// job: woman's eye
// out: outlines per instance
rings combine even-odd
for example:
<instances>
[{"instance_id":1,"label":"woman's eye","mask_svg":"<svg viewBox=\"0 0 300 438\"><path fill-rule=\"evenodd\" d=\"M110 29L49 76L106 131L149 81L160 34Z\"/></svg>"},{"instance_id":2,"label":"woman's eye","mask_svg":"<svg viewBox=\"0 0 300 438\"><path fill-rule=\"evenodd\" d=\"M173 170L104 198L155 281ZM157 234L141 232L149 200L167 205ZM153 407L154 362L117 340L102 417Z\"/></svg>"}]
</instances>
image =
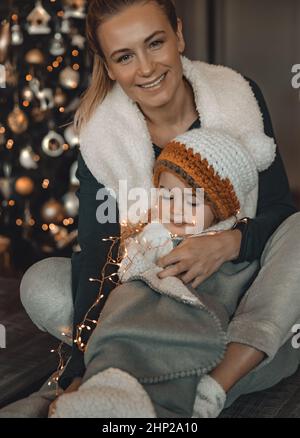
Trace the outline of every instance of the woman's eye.
<instances>
[{"instance_id":1,"label":"woman's eye","mask_svg":"<svg viewBox=\"0 0 300 438\"><path fill-rule=\"evenodd\" d=\"M131 55L124 55L118 59L117 62L119 63L123 63L123 64L127 63L130 59Z\"/></svg>"},{"instance_id":2,"label":"woman's eye","mask_svg":"<svg viewBox=\"0 0 300 438\"><path fill-rule=\"evenodd\" d=\"M163 43L163 41L159 40L157 40L153 42L150 44L150 46L155 48L160 47Z\"/></svg>"}]
</instances>

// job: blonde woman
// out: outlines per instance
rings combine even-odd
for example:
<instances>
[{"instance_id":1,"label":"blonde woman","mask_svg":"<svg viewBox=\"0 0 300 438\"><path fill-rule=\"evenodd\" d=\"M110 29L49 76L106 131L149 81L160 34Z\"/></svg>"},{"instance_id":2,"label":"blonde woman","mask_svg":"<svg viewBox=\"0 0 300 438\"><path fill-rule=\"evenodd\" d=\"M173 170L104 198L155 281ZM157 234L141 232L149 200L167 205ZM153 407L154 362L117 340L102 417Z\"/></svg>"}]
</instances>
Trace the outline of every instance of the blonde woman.
<instances>
[{"instance_id":1,"label":"blonde woman","mask_svg":"<svg viewBox=\"0 0 300 438\"><path fill-rule=\"evenodd\" d=\"M71 265L68 259L48 259L33 266L25 273L21 286L21 299L29 315L40 328L61 338L61 330L73 332L98 294L97 283L89 282L89 278L98 278L106 258L107 248L101 238L119 234L119 221L125 216L117 196L118 215L116 223L98 224L96 211L100 203L95 199L99 188L113 189L117 193L119 180L126 180L129 188L140 187L150 191L152 171L155 158L170 140L192 128L223 128L238 138L247 135L253 135L253 147L263 148L264 136L274 137L266 104L257 85L229 68L191 61L182 56L185 48L182 26L171 0L90 0L87 21L87 38L94 57L92 81L81 102L75 121L81 140L77 175L80 181L79 243L82 251L73 255ZM291 327L300 320L300 273L298 263L300 252L300 217L292 203L286 175L278 149L276 159L269 169L259 174L259 191L252 194L258 205L257 210L248 212L247 217L233 229L215 235L189 239L159 261L164 269L160 277L179 276L187 284L199 289L224 263L236 265L235 274L231 276L232 287L245 288L245 293L227 329L227 349L224 357L210 372L201 388L198 416L214 417L240 395L269 387L297 370L300 354L291 344ZM83 376L85 380L91 376L91 355L88 348L84 364L83 355L73 343L73 354L60 380L62 390L71 391L77 389ZM164 398L169 389L167 382L152 402L157 416L191 416L196 393L185 391L184 407L177 397L172 408L164 409ZM5 408L0 415L29 416L47 416L47 399L37 407L37 403L21 403ZM98 317L105 302L104 311L114 313L112 285L107 283L103 299L94 317ZM123 300L135 293L127 285L122 285ZM115 199L107 192L109 200L113 205ZM151 395L151 384L144 388Z\"/></svg>"}]
</instances>

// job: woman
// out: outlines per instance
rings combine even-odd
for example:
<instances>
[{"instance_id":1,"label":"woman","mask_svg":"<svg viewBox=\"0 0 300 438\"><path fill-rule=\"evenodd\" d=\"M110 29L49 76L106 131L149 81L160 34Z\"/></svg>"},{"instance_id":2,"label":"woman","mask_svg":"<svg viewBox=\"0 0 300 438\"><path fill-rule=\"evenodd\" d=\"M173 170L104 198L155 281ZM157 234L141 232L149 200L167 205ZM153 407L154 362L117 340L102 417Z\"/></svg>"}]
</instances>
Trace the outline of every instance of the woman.
<instances>
[{"instance_id":1,"label":"woman","mask_svg":"<svg viewBox=\"0 0 300 438\"><path fill-rule=\"evenodd\" d=\"M74 309L73 328L80 322L97 295L97 283L89 281L89 277L98 278L106 258L107 250L101 238L119 234L119 224L99 224L96 219L96 192L103 186L116 189L118 180L127 179L129 187L143 187L149 190L154 159L168 141L190 129L202 126L226 128L237 136L245 134L273 136L270 118L262 95L255 83L224 67L192 62L181 56L185 48L181 21L177 18L173 3L168 0L90 0L89 5L87 35L94 57L92 82L83 99L76 117L76 123L81 135L81 150L77 175L80 181L79 243L82 251L72 256L72 282ZM300 230L300 218L292 203L287 179L278 150L277 158L268 170L260 174L257 215L240 222L236 228L216 235L190 239L160 260L160 266L165 268L160 277L177 276L194 287L202 286L226 261L239 266L242 273L246 272L242 286L248 289L228 327L228 343L225 357L211 372L201 390L200 416L217 416L224 406L227 393L227 406L240 395L269 387L296 370L299 363L299 352L292 349L290 341L292 327L300 316L299 277L297 262L300 252L300 242L295 239ZM22 302L34 322L41 328L59 337L63 327L68 327L73 311L70 283L70 265L68 259L50 259L33 266L24 276L21 287ZM82 354L74 344L72 357L60 381L60 386L68 391L78 388L85 370ZM104 304L113 286L108 283L98 313ZM240 273L238 268L231 279L233 288L237 286ZM118 202L118 220L124 214ZM166 416L171 412L161 412L157 415ZM113 203L115 199L108 194L109 200Z\"/></svg>"}]
</instances>

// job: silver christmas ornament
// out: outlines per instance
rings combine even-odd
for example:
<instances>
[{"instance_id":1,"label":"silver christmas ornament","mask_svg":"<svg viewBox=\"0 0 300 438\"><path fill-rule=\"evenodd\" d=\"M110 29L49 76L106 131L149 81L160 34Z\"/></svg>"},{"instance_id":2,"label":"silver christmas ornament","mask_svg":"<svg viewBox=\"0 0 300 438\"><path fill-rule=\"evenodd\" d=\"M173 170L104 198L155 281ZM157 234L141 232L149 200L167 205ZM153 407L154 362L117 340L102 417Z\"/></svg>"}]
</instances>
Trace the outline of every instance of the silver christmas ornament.
<instances>
[{"instance_id":1,"label":"silver christmas ornament","mask_svg":"<svg viewBox=\"0 0 300 438\"><path fill-rule=\"evenodd\" d=\"M53 198L52 198L44 204L41 209L41 215L43 220L47 223L61 223L65 217L65 213L63 205L60 202Z\"/></svg>"},{"instance_id":2,"label":"silver christmas ornament","mask_svg":"<svg viewBox=\"0 0 300 438\"><path fill-rule=\"evenodd\" d=\"M80 183L77 177L76 178L76 174L78 167L78 162L76 161L71 165L70 170L70 184L73 186L79 186L80 184Z\"/></svg>"},{"instance_id":3,"label":"silver christmas ornament","mask_svg":"<svg viewBox=\"0 0 300 438\"><path fill-rule=\"evenodd\" d=\"M4 177L0 178L0 191L5 199L8 200L11 196L13 192L13 183L14 179L11 176L12 169L12 165L8 163L4 163L3 165L3 169Z\"/></svg>"},{"instance_id":4,"label":"silver christmas ornament","mask_svg":"<svg viewBox=\"0 0 300 438\"><path fill-rule=\"evenodd\" d=\"M11 41L13 46L19 46L23 44L24 40L23 33L22 33L20 25L16 23L17 24L13 24L11 28Z\"/></svg>"},{"instance_id":5,"label":"silver christmas ornament","mask_svg":"<svg viewBox=\"0 0 300 438\"><path fill-rule=\"evenodd\" d=\"M61 156L64 152L63 143L64 145L64 138L53 130L50 130L48 134L46 135L42 141L42 149L46 155L50 156L51 157L57 157Z\"/></svg>"},{"instance_id":6,"label":"silver christmas ornament","mask_svg":"<svg viewBox=\"0 0 300 438\"><path fill-rule=\"evenodd\" d=\"M64 42L62 34L57 32L58 33L55 33L54 37L51 42L50 45L49 51L51 55L55 56L59 56L64 54L66 50L64 44Z\"/></svg>"},{"instance_id":7,"label":"silver christmas ornament","mask_svg":"<svg viewBox=\"0 0 300 438\"><path fill-rule=\"evenodd\" d=\"M48 13L44 8L40 0L37 0L35 7L28 16L27 19L27 27L28 33L32 35L44 34L48 34L52 31L48 24L51 19L51 17Z\"/></svg>"},{"instance_id":8,"label":"silver christmas ornament","mask_svg":"<svg viewBox=\"0 0 300 438\"><path fill-rule=\"evenodd\" d=\"M71 30L71 27L69 19L64 16L61 23L61 29L60 29L63 34L70 34Z\"/></svg>"},{"instance_id":9,"label":"silver christmas ornament","mask_svg":"<svg viewBox=\"0 0 300 438\"><path fill-rule=\"evenodd\" d=\"M40 108L43 112L54 107L54 101L53 92L51 88L47 88L43 89L40 88L40 82L37 78L33 78L29 83L30 88L33 92L36 97L40 102Z\"/></svg>"},{"instance_id":10,"label":"silver christmas ornament","mask_svg":"<svg viewBox=\"0 0 300 438\"><path fill-rule=\"evenodd\" d=\"M26 146L20 151L19 160L19 161L22 166L23 167L27 169L37 169L38 167L38 165L35 159L34 159L36 155L33 150L31 146Z\"/></svg>"},{"instance_id":11,"label":"silver christmas ornament","mask_svg":"<svg viewBox=\"0 0 300 438\"><path fill-rule=\"evenodd\" d=\"M85 48L86 40L86 38L78 33L77 33L73 35L72 38L71 42L72 46L78 47L81 51L82 50Z\"/></svg>"},{"instance_id":12,"label":"silver christmas ornament","mask_svg":"<svg viewBox=\"0 0 300 438\"><path fill-rule=\"evenodd\" d=\"M79 201L75 193L73 192L68 192L62 198L65 210L68 216L72 217L73 218L77 216L79 209Z\"/></svg>"},{"instance_id":13,"label":"silver christmas ornament","mask_svg":"<svg viewBox=\"0 0 300 438\"><path fill-rule=\"evenodd\" d=\"M73 148L78 145L79 145L79 136L75 133L73 124L69 126L68 126L64 132L64 136L67 142L71 148Z\"/></svg>"},{"instance_id":14,"label":"silver christmas ornament","mask_svg":"<svg viewBox=\"0 0 300 438\"><path fill-rule=\"evenodd\" d=\"M73 70L70 66L69 66L60 72L59 77L60 84L64 87L68 89L75 89L78 87L80 79L80 75L78 71Z\"/></svg>"},{"instance_id":15,"label":"silver christmas ornament","mask_svg":"<svg viewBox=\"0 0 300 438\"><path fill-rule=\"evenodd\" d=\"M63 0L63 1L65 8L65 16L72 18L83 19L85 19L86 15L85 9L86 7L86 0Z\"/></svg>"}]
</instances>

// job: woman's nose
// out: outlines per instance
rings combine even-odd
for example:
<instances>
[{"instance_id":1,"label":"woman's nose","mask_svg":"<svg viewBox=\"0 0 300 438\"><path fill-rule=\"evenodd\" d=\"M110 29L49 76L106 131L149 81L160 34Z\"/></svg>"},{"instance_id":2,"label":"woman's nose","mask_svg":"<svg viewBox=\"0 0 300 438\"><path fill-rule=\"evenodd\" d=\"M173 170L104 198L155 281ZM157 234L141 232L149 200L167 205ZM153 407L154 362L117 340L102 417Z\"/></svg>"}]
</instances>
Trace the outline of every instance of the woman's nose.
<instances>
[{"instance_id":1,"label":"woman's nose","mask_svg":"<svg viewBox=\"0 0 300 438\"><path fill-rule=\"evenodd\" d=\"M152 59L151 60L151 56L144 55L139 57L139 74L142 76L146 76L148 77L152 75L155 69L154 63Z\"/></svg>"}]
</instances>

